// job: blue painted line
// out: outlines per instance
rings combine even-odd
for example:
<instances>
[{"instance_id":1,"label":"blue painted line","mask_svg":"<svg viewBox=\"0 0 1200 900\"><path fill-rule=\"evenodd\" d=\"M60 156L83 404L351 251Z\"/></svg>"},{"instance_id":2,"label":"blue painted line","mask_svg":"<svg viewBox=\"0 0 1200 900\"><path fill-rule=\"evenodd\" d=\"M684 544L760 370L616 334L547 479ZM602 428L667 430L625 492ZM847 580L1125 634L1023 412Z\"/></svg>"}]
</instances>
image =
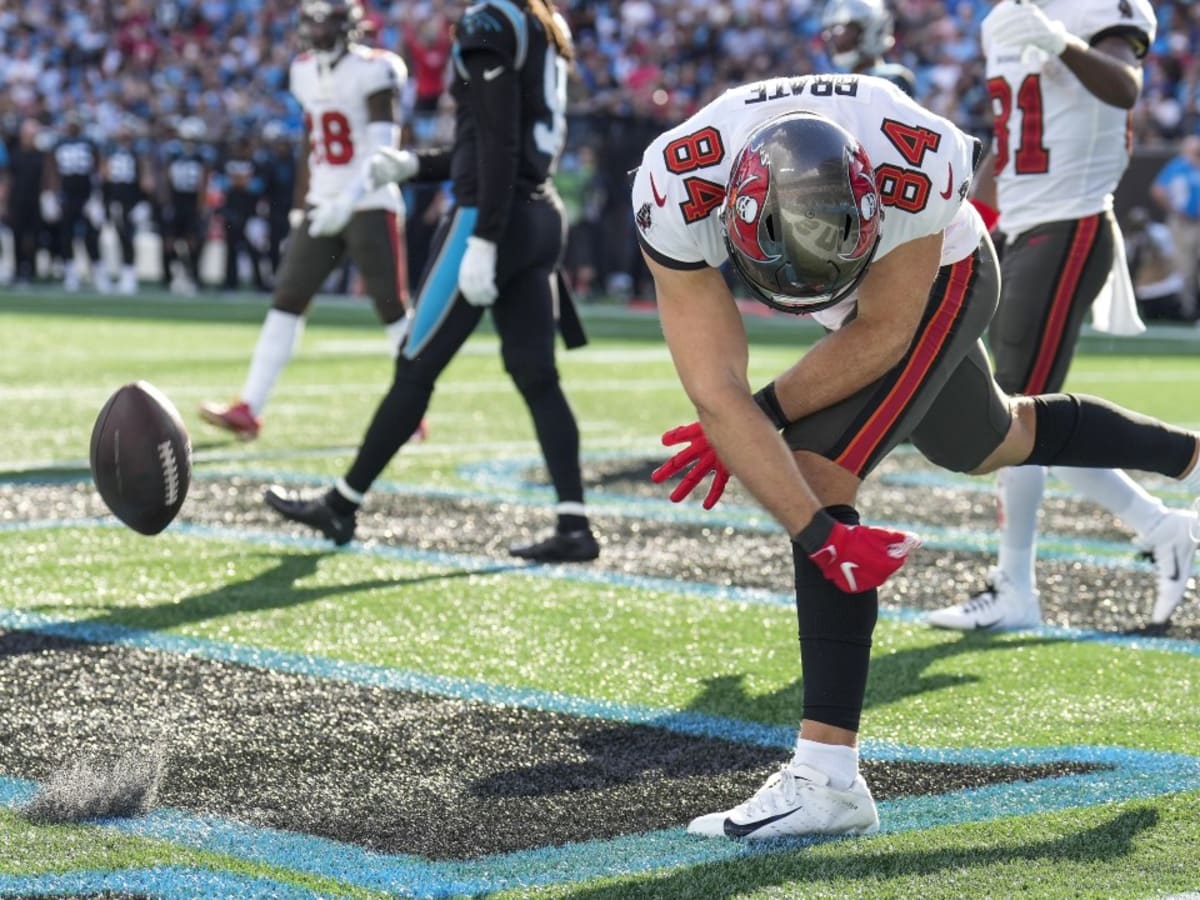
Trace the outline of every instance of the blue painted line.
<instances>
[{"instance_id":1,"label":"blue painted line","mask_svg":"<svg viewBox=\"0 0 1200 900\"><path fill-rule=\"evenodd\" d=\"M171 533L180 536L227 540L252 545L349 554L445 568L479 570L481 574L504 573L532 579L546 579L643 591L653 591L701 599L791 608L795 603L791 593L638 575L570 565L499 564L495 558L419 550L404 547L369 544L354 544L334 550L326 540L276 533L180 523L171 527ZM1097 643L1129 650L1143 651L1148 650L1200 657L1200 642L1162 637L1143 636L1055 626L1040 626L1021 632L1062 641ZM87 527L123 528L112 519L48 519L32 522L0 523L0 533ZM913 625L923 624L927 612L921 610L884 605L880 609L880 620Z\"/></svg>"},{"instance_id":2,"label":"blue painted line","mask_svg":"<svg viewBox=\"0 0 1200 900\"><path fill-rule=\"evenodd\" d=\"M250 900L290 900L323 896L297 886L272 880L207 869L178 866L160 866L114 870L89 870L37 875L0 875L0 895L61 895L65 896L114 892L155 896L220 900L235 898Z\"/></svg>"},{"instance_id":3,"label":"blue painted line","mask_svg":"<svg viewBox=\"0 0 1200 900\"><path fill-rule=\"evenodd\" d=\"M404 896L436 898L583 882L596 878L639 874L799 849L828 839L802 838L753 844L688 837L682 826L653 832L455 862L429 862L413 856L381 854L337 842L167 809L133 820L103 820L97 824L130 834L184 845ZM1200 789L1200 760L1185 755L1100 747L982 749L925 749L884 742L867 742L863 748L865 758L983 765L1070 762L1109 766L1101 772L970 789L935 796L902 798L880 803L882 831L890 834L1093 806ZM0 794L28 793L30 783L0 778ZM20 889L29 890L30 880L15 880ZM76 873L82 878L96 877L90 873Z\"/></svg>"}]
</instances>

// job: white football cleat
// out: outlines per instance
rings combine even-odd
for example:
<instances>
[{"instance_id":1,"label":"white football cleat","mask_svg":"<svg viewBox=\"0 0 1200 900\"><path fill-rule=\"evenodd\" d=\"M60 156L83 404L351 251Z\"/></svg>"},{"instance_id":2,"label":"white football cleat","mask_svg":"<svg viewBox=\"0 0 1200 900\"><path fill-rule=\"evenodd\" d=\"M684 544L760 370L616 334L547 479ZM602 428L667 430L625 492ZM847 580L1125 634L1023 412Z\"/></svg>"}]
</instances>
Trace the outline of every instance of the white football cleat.
<instances>
[{"instance_id":1,"label":"white football cleat","mask_svg":"<svg viewBox=\"0 0 1200 900\"><path fill-rule=\"evenodd\" d=\"M1196 512L1188 510L1170 510L1144 535L1139 535L1135 542L1153 558L1157 574L1157 593L1151 617L1152 624L1165 624L1184 598L1197 549L1195 534L1200 534L1200 524Z\"/></svg>"},{"instance_id":2,"label":"white football cleat","mask_svg":"<svg viewBox=\"0 0 1200 900\"><path fill-rule=\"evenodd\" d=\"M791 763L769 777L765 784L747 801L731 810L699 816L688 825L688 833L696 836L760 839L819 834L858 835L873 833L879 829L879 820L875 804L864 779L859 775L848 790L837 790L828 785L829 777L807 765Z\"/></svg>"},{"instance_id":3,"label":"white football cleat","mask_svg":"<svg viewBox=\"0 0 1200 900\"><path fill-rule=\"evenodd\" d=\"M972 630L1004 630L1036 627L1041 624L1040 605L1037 592L1022 592L998 569L991 569L985 588L962 602L930 613L927 622L934 627L965 631Z\"/></svg>"}]
</instances>

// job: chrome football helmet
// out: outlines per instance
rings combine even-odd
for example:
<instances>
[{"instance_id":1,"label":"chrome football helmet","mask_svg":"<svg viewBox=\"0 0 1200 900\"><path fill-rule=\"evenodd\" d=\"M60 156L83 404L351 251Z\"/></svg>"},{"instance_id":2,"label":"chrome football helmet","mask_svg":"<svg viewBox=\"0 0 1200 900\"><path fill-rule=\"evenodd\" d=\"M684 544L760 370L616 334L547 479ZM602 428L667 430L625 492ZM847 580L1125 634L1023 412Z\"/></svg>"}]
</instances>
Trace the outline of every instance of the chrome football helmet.
<instances>
[{"instance_id":1,"label":"chrome football helmet","mask_svg":"<svg viewBox=\"0 0 1200 900\"><path fill-rule=\"evenodd\" d=\"M872 166L862 146L849 132L820 115L795 111L770 120L754 129L734 158L721 215L725 241L732 267L763 303L777 310L797 314L811 313L833 306L855 290L876 253L881 234L882 212Z\"/></svg>"},{"instance_id":2,"label":"chrome football helmet","mask_svg":"<svg viewBox=\"0 0 1200 900\"><path fill-rule=\"evenodd\" d=\"M314 52L335 58L341 54L348 43L357 39L363 16L363 9L358 0L302 0L300 7L299 36L303 45Z\"/></svg>"},{"instance_id":3,"label":"chrome football helmet","mask_svg":"<svg viewBox=\"0 0 1200 900\"><path fill-rule=\"evenodd\" d=\"M894 46L893 18L882 0L828 0L822 14L822 37L832 61L841 69L853 71L861 64L879 59Z\"/></svg>"}]
</instances>

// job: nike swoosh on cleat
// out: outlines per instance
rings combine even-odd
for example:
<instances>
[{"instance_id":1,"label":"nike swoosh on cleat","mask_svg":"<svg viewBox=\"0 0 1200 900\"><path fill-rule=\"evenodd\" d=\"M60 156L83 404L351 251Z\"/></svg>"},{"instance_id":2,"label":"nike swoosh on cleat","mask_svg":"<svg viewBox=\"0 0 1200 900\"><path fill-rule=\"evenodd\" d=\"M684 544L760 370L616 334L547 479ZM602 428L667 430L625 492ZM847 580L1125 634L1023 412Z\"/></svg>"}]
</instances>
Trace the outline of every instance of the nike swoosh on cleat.
<instances>
[{"instance_id":1,"label":"nike swoosh on cleat","mask_svg":"<svg viewBox=\"0 0 1200 900\"><path fill-rule=\"evenodd\" d=\"M988 623L978 623L974 626L974 630L987 630L996 627L1002 620L1002 616Z\"/></svg>"},{"instance_id":2,"label":"nike swoosh on cleat","mask_svg":"<svg viewBox=\"0 0 1200 900\"><path fill-rule=\"evenodd\" d=\"M732 818L726 817L723 827L727 837L745 837L767 825L785 818L803 808L799 806L792 809L776 815L744 824L737 823Z\"/></svg>"},{"instance_id":3,"label":"nike swoosh on cleat","mask_svg":"<svg viewBox=\"0 0 1200 900\"><path fill-rule=\"evenodd\" d=\"M1172 581L1178 581L1180 577L1180 569L1178 561L1178 554L1176 550L1172 548L1172 557L1173 569L1169 579Z\"/></svg>"}]
</instances>

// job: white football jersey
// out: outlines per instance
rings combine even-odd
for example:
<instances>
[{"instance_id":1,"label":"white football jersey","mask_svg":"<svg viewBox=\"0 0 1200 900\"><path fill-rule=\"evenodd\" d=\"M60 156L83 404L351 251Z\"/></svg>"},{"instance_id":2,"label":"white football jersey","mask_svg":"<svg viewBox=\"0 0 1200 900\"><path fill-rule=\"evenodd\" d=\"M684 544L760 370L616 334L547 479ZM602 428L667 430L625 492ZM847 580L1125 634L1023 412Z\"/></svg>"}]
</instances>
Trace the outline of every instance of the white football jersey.
<instances>
[{"instance_id":1,"label":"white football jersey","mask_svg":"<svg viewBox=\"0 0 1200 900\"><path fill-rule=\"evenodd\" d=\"M1086 217L1112 208L1112 194L1128 164L1131 136L1128 111L1106 104L1089 92L1061 60L1033 47L996 46L988 23L997 10L1013 1L1005 0L982 21L981 37L995 126L994 151L1001 227L1011 238L1041 223ZM1157 21L1150 0L1048 0L1038 5L1049 19L1061 21L1069 32L1088 42L1109 35L1128 35L1143 51L1154 39Z\"/></svg>"},{"instance_id":2,"label":"white football jersey","mask_svg":"<svg viewBox=\"0 0 1200 900\"><path fill-rule=\"evenodd\" d=\"M394 53L352 44L331 69L322 66L313 52L301 53L290 65L289 88L303 108L310 149L308 160L310 178L306 202L314 206L335 197L364 176L370 153L367 149L368 97L382 91L400 91L407 79L405 63ZM390 184L364 195L355 209L383 208L400 212L403 208L399 185Z\"/></svg>"},{"instance_id":3,"label":"white football jersey","mask_svg":"<svg viewBox=\"0 0 1200 900\"><path fill-rule=\"evenodd\" d=\"M978 142L945 119L924 109L887 80L855 74L772 78L728 90L680 125L659 136L646 150L632 188L632 203L640 239L650 254L667 264L685 268L717 267L729 259L719 215L732 163L753 128L784 113L803 111L819 114L844 128L860 141L871 163L883 211L877 259L915 239L945 231L942 258L943 265L959 261L974 252L986 231L972 206L964 201L971 183ZM813 317L828 328L838 328L854 308L854 296Z\"/></svg>"}]
</instances>

